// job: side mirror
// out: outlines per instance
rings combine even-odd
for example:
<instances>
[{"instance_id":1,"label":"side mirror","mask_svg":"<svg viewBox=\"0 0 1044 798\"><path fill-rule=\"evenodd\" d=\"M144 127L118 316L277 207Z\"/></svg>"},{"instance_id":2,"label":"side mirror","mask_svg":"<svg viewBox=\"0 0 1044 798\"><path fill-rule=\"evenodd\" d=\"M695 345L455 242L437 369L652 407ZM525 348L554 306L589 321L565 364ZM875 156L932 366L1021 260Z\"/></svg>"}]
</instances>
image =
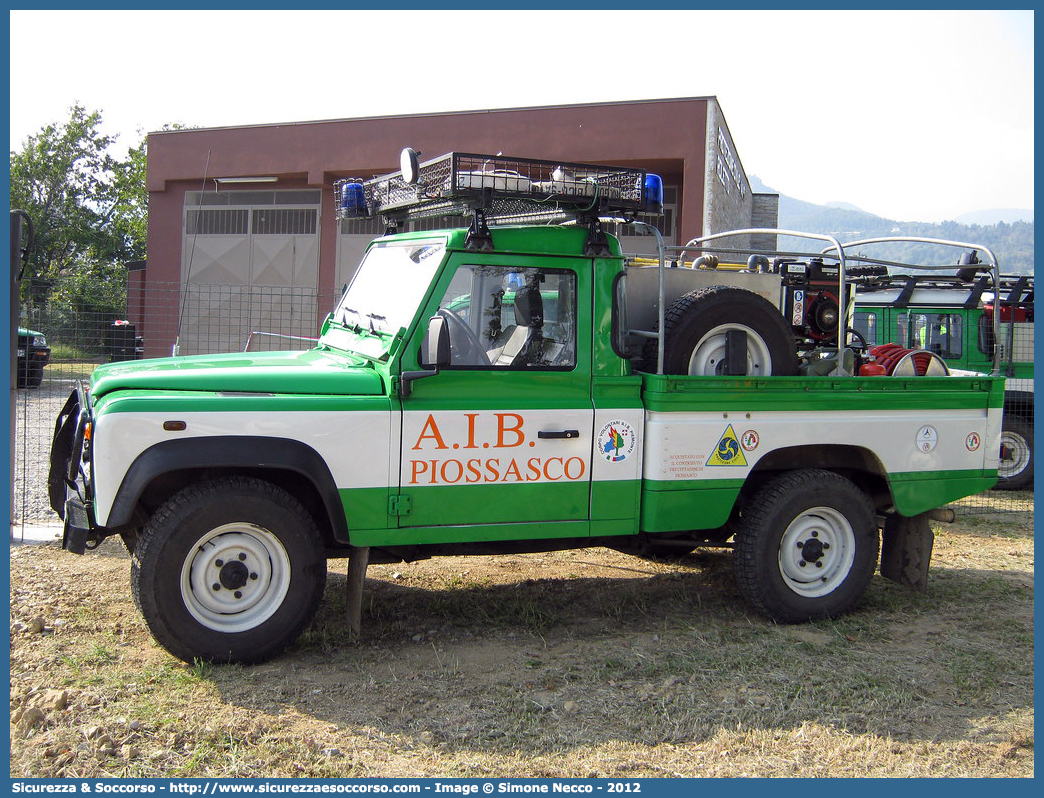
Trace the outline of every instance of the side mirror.
<instances>
[{"instance_id":1,"label":"side mirror","mask_svg":"<svg viewBox=\"0 0 1044 798\"><path fill-rule=\"evenodd\" d=\"M436 376L440 368L450 365L451 359L449 329L444 317L437 315L430 318L427 332L422 342L419 358L420 365L426 370L420 371L403 371L400 377L400 394L403 398L411 396L412 391L412 383L416 380Z\"/></svg>"},{"instance_id":2,"label":"side mirror","mask_svg":"<svg viewBox=\"0 0 1044 798\"><path fill-rule=\"evenodd\" d=\"M449 329L444 317L436 315L429 320L428 330L422 343L419 359L420 363L424 368L437 369L450 365L451 357Z\"/></svg>"}]
</instances>

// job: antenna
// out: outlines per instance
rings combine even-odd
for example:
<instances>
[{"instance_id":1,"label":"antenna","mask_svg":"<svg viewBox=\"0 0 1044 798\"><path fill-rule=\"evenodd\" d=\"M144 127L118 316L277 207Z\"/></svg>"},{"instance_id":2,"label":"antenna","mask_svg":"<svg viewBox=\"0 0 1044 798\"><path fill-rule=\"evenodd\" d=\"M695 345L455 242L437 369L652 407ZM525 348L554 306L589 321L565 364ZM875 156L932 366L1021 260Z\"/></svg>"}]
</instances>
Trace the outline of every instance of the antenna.
<instances>
[{"instance_id":1,"label":"antenna","mask_svg":"<svg viewBox=\"0 0 1044 798\"><path fill-rule=\"evenodd\" d=\"M178 322L175 341L172 347L171 357L177 357L180 353L180 334L182 327L188 287L193 263L196 240L198 235L200 215L206 190L210 159L212 151L208 150L203 179L200 200L197 207L189 261L185 276L184 289L180 302Z\"/></svg>"}]
</instances>

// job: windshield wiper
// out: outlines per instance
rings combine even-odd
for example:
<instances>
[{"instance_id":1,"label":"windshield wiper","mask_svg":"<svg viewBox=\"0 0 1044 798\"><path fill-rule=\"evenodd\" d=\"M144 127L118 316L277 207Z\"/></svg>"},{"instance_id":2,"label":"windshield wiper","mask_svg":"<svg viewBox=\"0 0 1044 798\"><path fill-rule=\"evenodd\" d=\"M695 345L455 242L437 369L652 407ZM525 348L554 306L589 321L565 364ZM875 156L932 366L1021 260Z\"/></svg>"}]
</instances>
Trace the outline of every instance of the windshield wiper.
<instances>
[{"instance_id":1,"label":"windshield wiper","mask_svg":"<svg viewBox=\"0 0 1044 798\"><path fill-rule=\"evenodd\" d=\"M375 320L381 322L387 322L387 317L379 314L369 313L366 318L370 319L369 325L371 333L377 335L384 335L391 336L392 334L390 330L381 329L377 329L374 323Z\"/></svg>"},{"instance_id":2,"label":"windshield wiper","mask_svg":"<svg viewBox=\"0 0 1044 798\"><path fill-rule=\"evenodd\" d=\"M340 309L342 310L341 317L341 323L349 327L350 323L347 317L347 313L351 313L361 318L363 316L356 310L345 306Z\"/></svg>"}]
</instances>

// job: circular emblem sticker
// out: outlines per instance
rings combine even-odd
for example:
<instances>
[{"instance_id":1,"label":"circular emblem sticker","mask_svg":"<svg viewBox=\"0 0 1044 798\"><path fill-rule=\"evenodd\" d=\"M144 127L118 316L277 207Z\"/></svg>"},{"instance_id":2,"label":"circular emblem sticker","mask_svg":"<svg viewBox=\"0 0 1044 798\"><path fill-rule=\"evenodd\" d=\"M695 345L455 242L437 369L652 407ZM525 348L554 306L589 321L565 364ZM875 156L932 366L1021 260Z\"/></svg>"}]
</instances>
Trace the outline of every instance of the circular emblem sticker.
<instances>
[{"instance_id":1,"label":"circular emblem sticker","mask_svg":"<svg viewBox=\"0 0 1044 798\"><path fill-rule=\"evenodd\" d=\"M633 453L636 445L636 435L634 429L628 422L620 420L613 420L604 425L600 430L596 439L598 450L607 461L615 463L623 461Z\"/></svg>"},{"instance_id":2,"label":"circular emblem sticker","mask_svg":"<svg viewBox=\"0 0 1044 798\"><path fill-rule=\"evenodd\" d=\"M934 427L926 425L919 430L917 434L916 443L917 448L922 452L927 453L932 451L936 448L938 441L938 435L937 431Z\"/></svg>"},{"instance_id":3,"label":"circular emblem sticker","mask_svg":"<svg viewBox=\"0 0 1044 798\"><path fill-rule=\"evenodd\" d=\"M758 446L760 442L760 435L754 430L746 430L741 437L741 444L744 450L749 451L754 451Z\"/></svg>"},{"instance_id":4,"label":"circular emblem sticker","mask_svg":"<svg viewBox=\"0 0 1044 798\"><path fill-rule=\"evenodd\" d=\"M977 451L981 444L981 436L976 432L971 432L966 439L966 448L971 452Z\"/></svg>"}]
</instances>

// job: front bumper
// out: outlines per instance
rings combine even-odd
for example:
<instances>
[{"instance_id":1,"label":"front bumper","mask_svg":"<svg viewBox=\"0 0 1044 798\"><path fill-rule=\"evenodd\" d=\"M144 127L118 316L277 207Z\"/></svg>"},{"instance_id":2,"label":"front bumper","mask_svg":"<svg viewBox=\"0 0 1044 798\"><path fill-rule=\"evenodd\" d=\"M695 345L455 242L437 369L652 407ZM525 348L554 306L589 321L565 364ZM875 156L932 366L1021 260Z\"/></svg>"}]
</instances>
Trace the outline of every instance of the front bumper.
<instances>
[{"instance_id":1,"label":"front bumper","mask_svg":"<svg viewBox=\"0 0 1044 798\"><path fill-rule=\"evenodd\" d=\"M85 384L79 382L56 419L50 457L48 480L50 505L64 521L63 548L82 555L88 548L95 548L106 535L98 528L93 517L92 506L91 463L88 431L91 419L89 398Z\"/></svg>"}]
</instances>

